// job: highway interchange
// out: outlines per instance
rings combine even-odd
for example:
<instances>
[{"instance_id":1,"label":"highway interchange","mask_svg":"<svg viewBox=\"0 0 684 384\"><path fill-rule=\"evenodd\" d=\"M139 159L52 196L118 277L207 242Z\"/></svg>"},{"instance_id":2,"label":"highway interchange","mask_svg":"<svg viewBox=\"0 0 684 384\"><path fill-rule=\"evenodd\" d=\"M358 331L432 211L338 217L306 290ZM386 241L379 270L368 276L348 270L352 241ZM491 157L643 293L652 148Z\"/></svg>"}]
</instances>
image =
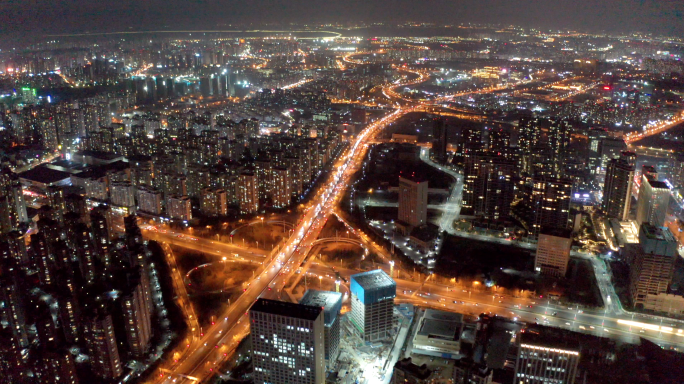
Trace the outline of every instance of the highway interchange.
<instances>
[{"instance_id":1,"label":"highway interchange","mask_svg":"<svg viewBox=\"0 0 684 384\"><path fill-rule=\"evenodd\" d=\"M402 98L393 90L398 87L427 80L427 73L414 71L419 78L383 86L383 93L395 102L396 108L384 117L370 124L353 140L348 149L337 159L328 178L316 192L290 237L279 247L270 252L256 249L249 249L216 240L195 237L182 232L167 232L151 225L142 227L146 238L207 253L219 257L229 257L236 254L245 259L263 263L245 290L214 323L198 335L194 334L181 348L178 359L163 362L153 382L184 383L201 382L217 373L218 367L229 358L239 343L249 332L247 313L250 307L259 297L280 298L283 290L304 261L328 218L332 215L351 178L363 162L368 146L380 131L406 114L418 110L424 106ZM501 297L490 288L479 286L466 287L436 283L429 278L426 282L397 279L397 301L433 307L475 315L486 311L527 322L537 322L634 342L639 336L648 338L665 347L684 347L684 324L672 320L631 314L610 303L605 309L591 310L554 305L546 298ZM460 197L457 193L449 198L448 216L443 222L442 229L449 231L454 218L458 215ZM305 272L328 278L333 272L330 267L313 262ZM596 271L604 298L610 296L612 287L601 269ZM360 271L337 268L337 272L346 277ZM349 55L343 59L348 64L360 64ZM357 231L357 235L365 242L371 243L367 236ZM600 268L602 262L594 257L593 268ZM389 260L380 267L390 272ZM489 92L500 90L492 87ZM372 243L374 249L380 248Z\"/></svg>"}]
</instances>

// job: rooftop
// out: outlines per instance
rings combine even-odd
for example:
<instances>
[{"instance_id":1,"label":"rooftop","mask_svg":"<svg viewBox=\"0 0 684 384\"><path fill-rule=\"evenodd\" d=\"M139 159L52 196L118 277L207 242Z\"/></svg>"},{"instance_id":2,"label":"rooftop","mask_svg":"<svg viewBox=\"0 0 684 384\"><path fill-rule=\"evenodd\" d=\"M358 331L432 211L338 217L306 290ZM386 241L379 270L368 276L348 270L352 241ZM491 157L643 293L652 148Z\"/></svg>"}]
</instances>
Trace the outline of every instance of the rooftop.
<instances>
[{"instance_id":1,"label":"rooftop","mask_svg":"<svg viewBox=\"0 0 684 384\"><path fill-rule=\"evenodd\" d=\"M409 181L415 183L427 182L427 180L423 177L414 173L405 173L401 172L399 176L401 182L401 178Z\"/></svg>"},{"instance_id":2,"label":"rooftop","mask_svg":"<svg viewBox=\"0 0 684 384\"><path fill-rule=\"evenodd\" d=\"M542 228L541 232L540 230L540 235L544 235L565 238L571 238L572 236L572 229L558 228Z\"/></svg>"},{"instance_id":3,"label":"rooftop","mask_svg":"<svg viewBox=\"0 0 684 384\"><path fill-rule=\"evenodd\" d=\"M397 286L393 279L382 270L378 269L374 270L357 274L351 276L351 279L355 281L365 290L389 287Z\"/></svg>"},{"instance_id":4,"label":"rooftop","mask_svg":"<svg viewBox=\"0 0 684 384\"><path fill-rule=\"evenodd\" d=\"M668 185L664 182L655 180L648 179L647 178L648 182L652 188L665 189L669 189Z\"/></svg>"},{"instance_id":5,"label":"rooftop","mask_svg":"<svg viewBox=\"0 0 684 384\"><path fill-rule=\"evenodd\" d=\"M428 369L426 364L419 366L411 362L413 360L409 357L398 361L397 362L394 367L395 370L400 370L406 372L412 376L422 380L426 380L430 377L431 373L430 369Z\"/></svg>"},{"instance_id":6,"label":"rooftop","mask_svg":"<svg viewBox=\"0 0 684 384\"><path fill-rule=\"evenodd\" d=\"M321 313L323 309L317 306L312 306L265 299L259 298L251 308L249 312L259 312L282 316L302 319L305 320L313 321L317 319Z\"/></svg>"},{"instance_id":7,"label":"rooftop","mask_svg":"<svg viewBox=\"0 0 684 384\"><path fill-rule=\"evenodd\" d=\"M67 179L71 176L71 173L61 171L49 168L45 165L40 165L21 173L17 176L24 179L45 184L50 184L58 182Z\"/></svg>"},{"instance_id":8,"label":"rooftop","mask_svg":"<svg viewBox=\"0 0 684 384\"><path fill-rule=\"evenodd\" d=\"M676 241L675 237L667 227L658 227L651 225L647 223L643 223L640 229L641 233L647 238L653 240L657 240L675 243Z\"/></svg>"},{"instance_id":9,"label":"rooftop","mask_svg":"<svg viewBox=\"0 0 684 384\"><path fill-rule=\"evenodd\" d=\"M579 352L581 348L581 343L575 332L568 331L558 328L535 325L524 330L521 334L519 343L524 344L538 346L542 347L559 349L567 351L572 351Z\"/></svg>"},{"instance_id":10,"label":"rooftop","mask_svg":"<svg viewBox=\"0 0 684 384\"><path fill-rule=\"evenodd\" d=\"M321 291L308 289L300 301L300 304L319 307L323 308L325 316L325 321L326 325L332 324L341 310L342 302L342 293L327 291Z\"/></svg>"},{"instance_id":11,"label":"rooftop","mask_svg":"<svg viewBox=\"0 0 684 384\"><path fill-rule=\"evenodd\" d=\"M460 331L463 320L463 314L447 312L432 309L427 309L421 322L421 327L418 332L419 335L431 335L450 340L458 340L460 336Z\"/></svg>"}]
</instances>

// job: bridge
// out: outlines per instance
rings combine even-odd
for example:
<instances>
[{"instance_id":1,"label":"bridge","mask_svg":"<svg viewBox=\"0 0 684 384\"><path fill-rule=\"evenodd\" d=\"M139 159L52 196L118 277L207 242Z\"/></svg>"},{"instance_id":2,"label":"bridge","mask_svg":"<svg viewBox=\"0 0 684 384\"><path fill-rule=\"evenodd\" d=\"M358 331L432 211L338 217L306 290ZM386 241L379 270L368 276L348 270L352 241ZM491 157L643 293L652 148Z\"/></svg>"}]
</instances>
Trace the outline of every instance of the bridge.
<instances>
[{"instance_id":1,"label":"bridge","mask_svg":"<svg viewBox=\"0 0 684 384\"><path fill-rule=\"evenodd\" d=\"M234 230L230 232L230 236L233 236L241 229L259 224L268 224L281 225L285 228L292 229L294 228L294 224L286 221L280 220L266 220L258 219L235 228Z\"/></svg>"}]
</instances>

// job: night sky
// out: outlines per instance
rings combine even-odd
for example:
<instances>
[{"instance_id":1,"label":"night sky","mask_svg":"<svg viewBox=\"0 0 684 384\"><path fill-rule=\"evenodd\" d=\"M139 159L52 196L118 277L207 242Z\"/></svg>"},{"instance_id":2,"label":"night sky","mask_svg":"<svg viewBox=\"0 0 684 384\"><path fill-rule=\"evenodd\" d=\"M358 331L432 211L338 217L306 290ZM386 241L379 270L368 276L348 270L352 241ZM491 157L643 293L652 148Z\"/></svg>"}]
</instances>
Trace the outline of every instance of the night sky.
<instances>
[{"instance_id":1,"label":"night sky","mask_svg":"<svg viewBox=\"0 0 684 384\"><path fill-rule=\"evenodd\" d=\"M578 29L596 31L642 31L684 36L684 0L422 0L240 0L109 0L105 1L87 0L1 0L0 5L0 34L47 34L52 33L168 29L221 29L220 23L260 23L378 21L428 21L442 23L480 22L506 23L539 28Z\"/></svg>"}]
</instances>

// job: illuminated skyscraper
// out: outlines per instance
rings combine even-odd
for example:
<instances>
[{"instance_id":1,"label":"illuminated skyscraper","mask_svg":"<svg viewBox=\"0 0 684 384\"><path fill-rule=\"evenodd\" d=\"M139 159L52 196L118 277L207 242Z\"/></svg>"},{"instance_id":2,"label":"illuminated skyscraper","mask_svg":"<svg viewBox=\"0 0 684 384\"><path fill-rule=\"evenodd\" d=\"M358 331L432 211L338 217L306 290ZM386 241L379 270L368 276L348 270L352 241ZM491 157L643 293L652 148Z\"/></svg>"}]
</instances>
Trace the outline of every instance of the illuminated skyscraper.
<instances>
[{"instance_id":1,"label":"illuminated skyscraper","mask_svg":"<svg viewBox=\"0 0 684 384\"><path fill-rule=\"evenodd\" d=\"M519 334L517 339L518 347L514 380L515 384L546 384L550 383L565 384L574 384L580 357L581 346L578 340L556 336L549 332L528 330Z\"/></svg>"},{"instance_id":2,"label":"illuminated skyscraper","mask_svg":"<svg viewBox=\"0 0 684 384\"><path fill-rule=\"evenodd\" d=\"M636 258L630 268L630 291L633 305L647 308L652 305L657 295L666 293L674 273L675 262L678 256L677 249L677 242L670 230L663 227L656 227L647 223L640 225L639 238L641 248L637 252Z\"/></svg>"},{"instance_id":3,"label":"illuminated skyscraper","mask_svg":"<svg viewBox=\"0 0 684 384\"><path fill-rule=\"evenodd\" d=\"M630 208L635 168L626 161L619 159L614 159L609 161L605 179L603 194L602 209L608 217L615 218L622 221L628 220Z\"/></svg>"},{"instance_id":4,"label":"illuminated skyscraper","mask_svg":"<svg viewBox=\"0 0 684 384\"><path fill-rule=\"evenodd\" d=\"M396 295L396 283L383 271L379 269L352 275L350 287L352 304L350 320L365 341L373 341L386 338L393 326L393 317L394 299Z\"/></svg>"},{"instance_id":5,"label":"illuminated skyscraper","mask_svg":"<svg viewBox=\"0 0 684 384\"><path fill-rule=\"evenodd\" d=\"M639 225L646 223L656 226L663 226L665 223L670 197L670 190L666 183L655 179L646 175L642 175L641 182L638 195L637 204L636 220Z\"/></svg>"},{"instance_id":6,"label":"illuminated skyscraper","mask_svg":"<svg viewBox=\"0 0 684 384\"><path fill-rule=\"evenodd\" d=\"M547 230L542 229L539 235L537 248L535 256L535 271L542 274L560 277L565 277L570 256L572 241L571 230L563 229L551 228Z\"/></svg>"},{"instance_id":7,"label":"illuminated skyscraper","mask_svg":"<svg viewBox=\"0 0 684 384\"><path fill-rule=\"evenodd\" d=\"M249 311L251 338L252 363L254 367L253 380L255 384L323 384L325 380L325 351L324 330L325 326L323 309L319 306L313 306L263 299L258 299Z\"/></svg>"}]
</instances>

